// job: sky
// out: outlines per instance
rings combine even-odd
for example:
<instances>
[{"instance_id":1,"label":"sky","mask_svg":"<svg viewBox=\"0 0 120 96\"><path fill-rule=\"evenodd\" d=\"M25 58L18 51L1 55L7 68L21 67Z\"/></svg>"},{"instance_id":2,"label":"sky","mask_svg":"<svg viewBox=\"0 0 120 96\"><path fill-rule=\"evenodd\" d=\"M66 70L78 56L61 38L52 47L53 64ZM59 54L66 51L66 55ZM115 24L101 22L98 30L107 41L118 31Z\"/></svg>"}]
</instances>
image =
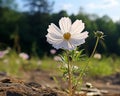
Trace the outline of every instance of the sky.
<instances>
[{"instance_id":1,"label":"sky","mask_svg":"<svg viewBox=\"0 0 120 96\"><path fill-rule=\"evenodd\" d=\"M55 3L53 7L53 12L59 12L61 10L66 10L68 14L73 14L71 13L77 14L79 12L80 8L83 8L84 12L92 14L96 14L101 17L101 16L106 15L107 15L115 21L116 21L120 20L120 0L47 0L50 2L54 1ZM18 6L19 10L26 11L24 10L28 10L27 7L25 7L27 8L23 7L24 3L23 1L25 0L18 0L16 1L20 4Z\"/></svg>"}]
</instances>

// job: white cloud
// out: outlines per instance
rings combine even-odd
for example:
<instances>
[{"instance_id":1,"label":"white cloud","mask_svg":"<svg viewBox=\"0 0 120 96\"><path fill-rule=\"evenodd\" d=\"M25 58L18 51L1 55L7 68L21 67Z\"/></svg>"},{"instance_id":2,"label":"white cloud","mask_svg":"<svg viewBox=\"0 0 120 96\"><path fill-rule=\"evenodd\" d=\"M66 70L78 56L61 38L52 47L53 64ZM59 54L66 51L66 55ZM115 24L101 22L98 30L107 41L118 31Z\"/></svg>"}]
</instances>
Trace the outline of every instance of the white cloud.
<instances>
[{"instance_id":1,"label":"white cloud","mask_svg":"<svg viewBox=\"0 0 120 96\"><path fill-rule=\"evenodd\" d=\"M120 17L115 15L111 16L111 18L113 18L113 22L114 21L117 22L115 21L120 21Z\"/></svg>"},{"instance_id":2,"label":"white cloud","mask_svg":"<svg viewBox=\"0 0 120 96\"><path fill-rule=\"evenodd\" d=\"M101 3L91 3L87 4L88 7L92 9L106 9L116 7L119 5L120 5L120 2L117 0L103 0L103 2Z\"/></svg>"}]
</instances>

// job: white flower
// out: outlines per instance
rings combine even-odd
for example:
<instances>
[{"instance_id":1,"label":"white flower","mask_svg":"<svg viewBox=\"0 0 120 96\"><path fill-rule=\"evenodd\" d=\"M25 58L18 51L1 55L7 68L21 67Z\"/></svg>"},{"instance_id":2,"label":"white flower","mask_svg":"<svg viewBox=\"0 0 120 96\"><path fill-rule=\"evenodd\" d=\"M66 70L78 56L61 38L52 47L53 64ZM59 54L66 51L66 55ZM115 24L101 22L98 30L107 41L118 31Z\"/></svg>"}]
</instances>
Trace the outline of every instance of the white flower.
<instances>
[{"instance_id":1,"label":"white flower","mask_svg":"<svg viewBox=\"0 0 120 96\"><path fill-rule=\"evenodd\" d=\"M78 70L78 66L72 66L74 70Z\"/></svg>"},{"instance_id":2,"label":"white flower","mask_svg":"<svg viewBox=\"0 0 120 96\"><path fill-rule=\"evenodd\" d=\"M96 59L101 59L102 58L101 54L97 53L96 54L95 53L93 57Z\"/></svg>"},{"instance_id":3,"label":"white flower","mask_svg":"<svg viewBox=\"0 0 120 96\"><path fill-rule=\"evenodd\" d=\"M39 59L37 62L37 65L41 65L42 63L41 59L40 61Z\"/></svg>"},{"instance_id":4,"label":"white flower","mask_svg":"<svg viewBox=\"0 0 120 96\"><path fill-rule=\"evenodd\" d=\"M62 58L59 56L54 56L53 60L54 58L54 61L62 61Z\"/></svg>"},{"instance_id":5,"label":"white flower","mask_svg":"<svg viewBox=\"0 0 120 96\"><path fill-rule=\"evenodd\" d=\"M9 64L9 59L4 59L3 62L5 64Z\"/></svg>"},{"instance_id":6,"label":"white flower","mask_svg":"<svg viewBox=\"0 0 120 96\"><path fill-rule=\"evenodd\" d=\"M78 46L86 42L85 41L85 40L88 36L88 32L86 32L80 33L83 31L84 27L85 27L83 22L80 20L76 20L72 25L70 18L66 17L62 17L59 21L60 30L55 24L51 23L51 25L49 25L49 27L47 31L48 31L48 32L47 36L46 34L47 40L54 48L58 49L62 48L63 49L72 50L76 48Z\"/></svg>"},{"instance_id":7,"label":"white flower","mask_svg":"<svg viewBox=\"0 0 120 96\"><path fill-rule=\"evenodd\" d=\"M50 52L53 56L56 52L56 50L55 49L51 49Z\"/></svg>"},{"instance_id":8,"label":"white flower","mask_svg":"<svg viewBox=\"0 0 120 96\"><path fill-rule=\"evenodd\" d=\"M0 58L3 58L5 55L4 51L0 51Z\"/></svg>"},{"instance_id":9,"label":"white flower","mask_svg":"<svg viewBox=\"0 0 120 96\"><path fill-rule=\"evenodd\" d=\"M19 55L23 60L27 60L29 57L29 55L28 54L23 52L24 53L20 53Z\"/></svg>"}]
</instances>

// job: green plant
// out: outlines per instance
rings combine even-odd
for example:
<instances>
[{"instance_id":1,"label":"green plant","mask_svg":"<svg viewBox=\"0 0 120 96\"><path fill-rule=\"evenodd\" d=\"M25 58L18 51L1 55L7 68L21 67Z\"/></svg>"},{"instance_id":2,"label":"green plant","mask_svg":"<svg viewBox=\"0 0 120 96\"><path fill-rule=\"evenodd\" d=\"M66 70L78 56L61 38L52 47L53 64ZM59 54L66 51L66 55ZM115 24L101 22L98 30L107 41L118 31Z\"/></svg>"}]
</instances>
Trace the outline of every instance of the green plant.
<instances>
[{"instance_id":1,"label":"green plant","mask_svg":"<svg viewBox=\"0 0 120 96\"><path fill-rule=\"evenodd\" d=\"M85 40L88 36L88 32L85 32L81 33L81 32L84 28L84 24L81 20L77 20L72 24L71 25L71 20L67 17L64 17L59 20L60 29L55 25L52 23L53 24L49 25L48 32L47 36L46 34L47 40L54 48L58 49L62 49L66 52L61 56L62 60L62 64L63 63L60 69L61 69L62 72L64 77L68 83L68 90L69 96L74 96L76 91L77 87L82 79L84 73L90 62L90 60L91 58L94 54L98 44L99 40L99 39L103 39L103 32L99 31L95 32L95 35L97 39L96 42L95 46L92 53L90 57L90 59L86 60L87 61L86 65L82 68L81 69L74 65L73 62L80 60L81 55L82 51L82 50L80 51L76 50L77 46L82 44L85 43ZM76 72L77 74L77 75L75 74Z\"/></svg>"}]
</instances>

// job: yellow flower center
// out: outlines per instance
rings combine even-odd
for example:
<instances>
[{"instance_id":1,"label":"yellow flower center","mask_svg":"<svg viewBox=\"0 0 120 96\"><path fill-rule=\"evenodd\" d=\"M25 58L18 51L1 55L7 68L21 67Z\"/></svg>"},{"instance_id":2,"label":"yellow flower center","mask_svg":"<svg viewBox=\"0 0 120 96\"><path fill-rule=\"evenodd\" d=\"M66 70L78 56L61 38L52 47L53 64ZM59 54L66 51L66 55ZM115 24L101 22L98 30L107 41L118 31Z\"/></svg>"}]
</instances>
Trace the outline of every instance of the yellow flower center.
<instances>
[{"instance_id":1,"label":"yellow flower center","mask_svg":"<svg viewBox=\"0 0 120 96\"><path fill-rule=\"evenodd\" d=\"M71 35L68 31L66 34L65 32L63 36L65 40L69 40L71 36Z\"/></svg>"}]
</instances>

